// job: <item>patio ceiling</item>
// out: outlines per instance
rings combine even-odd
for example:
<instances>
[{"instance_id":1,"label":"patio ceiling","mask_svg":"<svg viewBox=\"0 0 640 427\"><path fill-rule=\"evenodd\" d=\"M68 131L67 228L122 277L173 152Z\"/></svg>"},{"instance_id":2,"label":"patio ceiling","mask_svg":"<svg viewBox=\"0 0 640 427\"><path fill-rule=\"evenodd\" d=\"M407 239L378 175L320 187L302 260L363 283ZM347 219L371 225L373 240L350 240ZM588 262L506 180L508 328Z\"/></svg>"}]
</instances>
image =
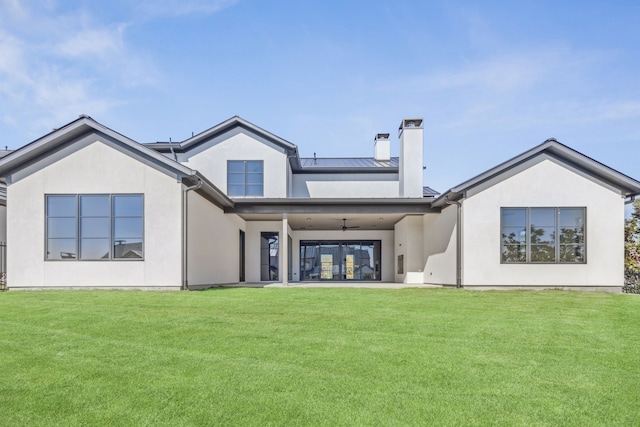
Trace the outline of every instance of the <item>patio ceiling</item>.
<instances>
[{"instance_id":1,"label":"patio ceiling","mask_svg":"<svg viewBox=\"0 0 640 427\"><path fill-rule=\"evenodd\" d=\"M358 230L393 230L395 224L405 216L405 214L374 213L372 214L342 214L338 213L334 214L325 213L321 214L288 214L288 223L292 230L306 230L310 231L319 230L341 230L343 222L345 218L347 227L359 227ZM239 216L248 221L282 221L282 214L242 214Z\"/></svg>"}]
</instances>

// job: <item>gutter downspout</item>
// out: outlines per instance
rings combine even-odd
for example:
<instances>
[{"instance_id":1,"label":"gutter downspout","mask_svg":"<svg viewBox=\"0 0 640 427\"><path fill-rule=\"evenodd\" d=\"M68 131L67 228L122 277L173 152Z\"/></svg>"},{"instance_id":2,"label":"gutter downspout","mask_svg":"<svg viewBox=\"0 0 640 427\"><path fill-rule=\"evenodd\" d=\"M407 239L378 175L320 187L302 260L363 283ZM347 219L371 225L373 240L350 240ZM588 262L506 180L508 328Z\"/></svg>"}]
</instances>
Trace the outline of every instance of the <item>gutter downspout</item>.
<instances>
[{"instance_id":1,"label":"gutter downspout","mask_svg":"<svg viewBox=\"0 0 640 427\"><path fill-rule=\"evenodd\" d=\"M182 285L181 290L189 290L188 285L187 267L188 261L187 255L188 233L188 197L187 193L192 190L197 190L202 186L203 182L200 178L196 177L197 183L189 187L183 188L182 198L183 206L183 211L182 254Z\"/></svg>"},{"instance_id":2,"label":"gutter downspout","mask_svg":"<svg viewBox=\"0 0 640 427\"><path fill-rule=\"evenodd\" d=\"M445 196L445 203L449 205L454 205L457 207L456 228L456 288L462 288L462 270L461 261L462 249L461 245L462 241L461 218L462 210L462 203L458 201L451 201L448 196Z\"/></svg>"},{"instance_id":3,"label":"gutter downspout","mask_svg":"<svg viewBox=\"0 0 640 427\"><path fill-rule=\"evenodd\" d=\"M625 205L630 204L634 202L636 198L636 195L632 195L628 197L630 198L624 201Z\"/></svg>"}]
</instances>

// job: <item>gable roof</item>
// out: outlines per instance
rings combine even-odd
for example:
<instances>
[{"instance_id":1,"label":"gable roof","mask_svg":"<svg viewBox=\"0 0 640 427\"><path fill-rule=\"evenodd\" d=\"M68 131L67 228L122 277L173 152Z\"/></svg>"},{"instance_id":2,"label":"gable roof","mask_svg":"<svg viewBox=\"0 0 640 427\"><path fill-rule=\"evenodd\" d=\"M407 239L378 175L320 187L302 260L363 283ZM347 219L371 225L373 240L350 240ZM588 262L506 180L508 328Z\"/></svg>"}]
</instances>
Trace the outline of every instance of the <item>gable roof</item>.
<instances>
[{"instance_id":1,"label":"gable roof","mask_svg":"<svg viewBox=\"0 0 640 427\"><path fill-rule=\"evenodd\" d=\"M68 144L72 141L93 132L98 132L139 154L155 164L163 166L179 176L193 175L194 171L154 151L147 148L133 140L99 123L87 115L81 115L79 118L20 148L0 159L0 176L8 175L13 171L42 158L51 152Z\"/></svg>"},{"instance_id":2,"label":"gable roof","mask_svg":"<svg viewBox=\"0 0 640 427\"><path fill-rule=\"evenodd\" d=\"M236 115L220 123L181 142L165 142L147 143L143 145L162 153L185 153L223 134L239 128L253 133L280 148L287 153L293 168L295 169L300 167L300 163L297 146L286 140Z\"/></svg>"},{"instance_id":3,"label":"gable roof","mask_svg":"<svg viewBox=\"0 0 640 427\"><path fill-rule=\"evenodd\" d=\"M297 146L274 134L236 115L181 142L160 142L143 144L159 151L166 151L172 148L177 152L185 152L209 140L238 127L248 130L262 137L289 152L297 152Z\"/></svg>"},{"instance_id":4,"label":"gable roof","mask_svg":"<svg viewBox=\"0 0 640 427\"><path fill-rule=\"evenodd\" d=\"M87 115L81 115L79 118L20 148L1 158L0 159L0 176L5 177L24 168L28 167L67 146L92 133L96 133L117 144L136 156L144 162L175 176L186 184L191 185L199 181L203 183L197 190L202 194L222 208L234 205L232 201L198 172L179 163L99 123Z\"/></svg>"},{"instance_id":5,"label":"gable roof","mask_svg":"<svg viewBox=\"0 0 640 427\"><path fill-rule=\"evenodd\" d=\"M541 155L546 155L564 162L612 187L618 189L622 197L630 197L640 194L640 182L609 167L551 138L533 148L446 191L433 201L433 206L441 207L446 205L446 200L458 200L465 197L468 191L489 181L517 167L525 162Z\"/></svg>"}]
</instances>

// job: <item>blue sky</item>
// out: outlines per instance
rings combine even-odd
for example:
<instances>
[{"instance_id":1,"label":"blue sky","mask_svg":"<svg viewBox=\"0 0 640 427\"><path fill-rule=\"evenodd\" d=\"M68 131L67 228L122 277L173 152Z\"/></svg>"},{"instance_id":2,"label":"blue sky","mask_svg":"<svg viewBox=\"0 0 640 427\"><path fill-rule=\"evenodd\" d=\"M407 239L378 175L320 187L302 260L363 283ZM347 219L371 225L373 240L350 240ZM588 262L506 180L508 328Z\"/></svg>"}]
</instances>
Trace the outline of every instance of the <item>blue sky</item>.
<instances>
[{"instance_id":1,"label":"blue sky","mask_svg":"<svg viewBox=\"0 0 640 427\"><path fill-rule=\"evenodd\" d=\"M441 192L552 137L577 150L639 180L640 126L640 1L275 1L241 0L36 1L0 0L0 145L17 148L84 113L138 142L181 141L236 114L298 145L301 156L372 156L375 133L390 132L395 142L400 121L406 117L425 117L425 183Z\"/></svg>"}]
</instances>

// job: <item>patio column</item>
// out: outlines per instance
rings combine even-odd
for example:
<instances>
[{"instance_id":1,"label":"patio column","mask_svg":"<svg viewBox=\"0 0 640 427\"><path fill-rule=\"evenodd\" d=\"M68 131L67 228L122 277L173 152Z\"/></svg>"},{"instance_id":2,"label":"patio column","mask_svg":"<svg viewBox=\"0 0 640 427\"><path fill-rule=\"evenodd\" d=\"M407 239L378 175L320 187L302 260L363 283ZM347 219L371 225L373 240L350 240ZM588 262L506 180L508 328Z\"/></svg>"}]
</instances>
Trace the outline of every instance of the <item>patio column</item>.
<instances>
[{"instance_id":1,"label":"patio column","mask_svg":"<svg viewBox=\"0 0 640 427\"><path fill-rule=\"evenodd\" d=\"M283 286L288 286L288 272L289 268L288 263L289 263L288 256L288 218L287 213L283 213L282 224L282 232L280 237L279 248L280 257L281 261L280 278Z\"/></svg>"}]
</instances>

